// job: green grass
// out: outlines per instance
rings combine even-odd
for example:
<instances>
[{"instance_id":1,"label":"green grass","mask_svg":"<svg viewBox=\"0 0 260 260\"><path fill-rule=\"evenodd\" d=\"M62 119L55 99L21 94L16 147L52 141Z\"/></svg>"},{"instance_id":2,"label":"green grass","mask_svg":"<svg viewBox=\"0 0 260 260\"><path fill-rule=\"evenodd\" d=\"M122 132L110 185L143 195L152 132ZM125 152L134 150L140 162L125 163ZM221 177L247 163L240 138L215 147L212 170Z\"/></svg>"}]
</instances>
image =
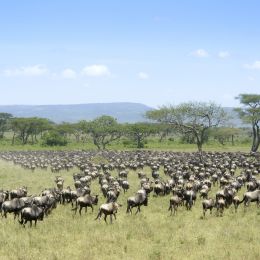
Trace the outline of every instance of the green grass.
<instances>
[{"instance_id":1,"label":"green grass","mask_svg":"<svg viewBox=\"0 0 260 260\"><path fill-rule=\"evenodd\" d=\"M214 211L211 217L208 212L206 219L202 219L201 199L198 199L195 206L190 213L183 208L179 209L176 216L169 216L168 208L170 195L156 198L150 195L148 207L142 207L141 215L126 215L126 199L135 193L140 186L135 172L129 172L129 179L131 187L127 194L121 194L118 201L123 204L117 215L117 220L111 225L106 225L104 221L99 222L94 220L97 213L98 207L94 208L94 213L88 212L80 217L79 215L74 216L70 205L59 205L49 217L38 223L36 228L24 228L9 215L7 219L0 219L0 234L1 238L0 249L0 259L134 259L260 259L260 249L259 245L260 237L260 210L253 204L245 211L241 206L235 214L233 207L225 211L223 217L216 217ZM0 187L7 189L17 188L22 185L27 185L30 194L39 194L43 188L54 186L55 175L49 171L37 170L33 172L4 161L0 161ZM65 178L65 186L73 185L72 173L78 171L74 169L69 172L62 171L61 175ZM93 194L100 193L96 180L92 185ZM100 195L99 205L104 202L104 198ZM145 168L146 172L150 174L149 168ZM211 195L218 189L214 188ZM243 191L240 191L240 199Z\"/></svg>"}]
</instances>

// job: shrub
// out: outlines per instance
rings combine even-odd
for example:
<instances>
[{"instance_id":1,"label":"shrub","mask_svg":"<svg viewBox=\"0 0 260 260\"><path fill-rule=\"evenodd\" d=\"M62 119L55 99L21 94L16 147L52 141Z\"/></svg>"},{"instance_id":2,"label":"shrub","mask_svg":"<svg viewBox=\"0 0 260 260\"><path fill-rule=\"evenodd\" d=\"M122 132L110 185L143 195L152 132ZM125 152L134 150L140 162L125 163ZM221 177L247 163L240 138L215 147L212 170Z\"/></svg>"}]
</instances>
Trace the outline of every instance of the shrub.
<instances>
[{"instance_id":1,"label":"shrub","mask_svg":"<svg viewBox=\"0 0 260 260\"><path fill-rule=\"evenodd\" d=\"M66 146L68 142L66 138L66 137L60 135L58 132L54 131L50 131L50 132L45 133L42 138L43 142L42 141L42 145L47 146Z\"/></svg>"}]
</instances>

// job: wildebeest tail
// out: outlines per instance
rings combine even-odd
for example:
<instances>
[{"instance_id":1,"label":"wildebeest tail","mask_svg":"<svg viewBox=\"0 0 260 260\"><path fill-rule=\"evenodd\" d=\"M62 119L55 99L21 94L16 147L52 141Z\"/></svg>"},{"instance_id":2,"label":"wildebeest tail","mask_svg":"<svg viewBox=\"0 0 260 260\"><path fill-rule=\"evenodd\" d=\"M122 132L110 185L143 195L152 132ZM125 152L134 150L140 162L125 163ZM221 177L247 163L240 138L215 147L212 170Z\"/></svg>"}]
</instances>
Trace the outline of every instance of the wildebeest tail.
<instances>
[{"instance_id":1,"label":"wildebeest tail","mask_svg":"<svg viewBox=\"0 0 260 260\"><path fill-rule=\"evenodd\" d=\"M245 200L245 195L241 201L240 200L238 204L240 204L244 202Z\"/></svg>"}]
</instances>

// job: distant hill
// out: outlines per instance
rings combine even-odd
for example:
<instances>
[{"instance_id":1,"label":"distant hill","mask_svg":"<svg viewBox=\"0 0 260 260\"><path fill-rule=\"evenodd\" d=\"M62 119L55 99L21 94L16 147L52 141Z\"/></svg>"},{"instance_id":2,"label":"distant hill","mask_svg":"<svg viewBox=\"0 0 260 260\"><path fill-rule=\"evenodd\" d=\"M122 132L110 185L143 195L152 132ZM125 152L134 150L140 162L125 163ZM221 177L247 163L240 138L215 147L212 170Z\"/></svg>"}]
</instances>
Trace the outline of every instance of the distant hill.
<instances>
[{"instance_id":1,"label":"distant hill","mask_svg":"<svg viewBox=\"0 0 260 260\"><path fill-rule=\"evenodd\" d=\"M128 122L130 123L143 121L145 120L143 116L147 110L154 109L143 104L137 103L133 103L122 102L118 103L99 103L64 105L18 105L0 106L0 112L4 112L9 113L16 117L38 117L47 118L57 123L63 122L76 122L80 120L91 120L102 115L109 115L117 118L118 122Z\"/></svg>"},{"instance_id":2,"label":"distant hill","mask_svg":"<svg viewBox=\"0 0 260 260\"><path fill-rule=\"evenodd\" d=\"M61 105L18 105L0 106L0 112L4 112L9 113L16 117L38 117L47 118L57 123L64 122L76 122L80 120L91 120L102 115L109 115L117 118L118 122L122 123L127 122L131 123L136 122L145 121L145 118L143 116L148 110L155 109L140 103L120 102L118 103L97 103L83 104ZM230 107L224 107L225 110L231 118L230 123L235 127L240 127L245 126L240 119L237 112L234 111L234 108Z\"/></svg>"}]
</instances>

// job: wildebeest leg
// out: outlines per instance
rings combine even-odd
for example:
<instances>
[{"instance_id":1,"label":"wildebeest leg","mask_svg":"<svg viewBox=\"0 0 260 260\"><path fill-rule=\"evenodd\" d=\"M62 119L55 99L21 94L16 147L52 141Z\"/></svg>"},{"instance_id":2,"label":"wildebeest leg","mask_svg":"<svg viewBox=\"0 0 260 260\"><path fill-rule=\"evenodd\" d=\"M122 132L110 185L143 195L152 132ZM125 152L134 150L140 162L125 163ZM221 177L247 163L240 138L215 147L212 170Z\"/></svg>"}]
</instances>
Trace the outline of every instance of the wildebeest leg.
<instances>
[{"instance_id":1,"label":"wildebeest leg","mask_svg":"<svg viewBox=\"0 0 260 260\"><path fill-rule=\"evenodd\" d=\"M32 220L30 220L30 227L32 227Z\"/></svg>"},{"instance_id":2,"label":"wildebeest leg","mask_svg":"<svg viewBox=\"0 0 260 260\"><path fill-rule=\"evenodd\" d=\"M105 213L104 218L104 219L107 225L107 219L106 221L107 215Z\"/></svg>"},{"instance_id":3,"label":"wildebeest leg","mask_svg":"<svg viewBox=\"0 0 260 260\"><path fill-rule=\"evenodd\" d=\"M37 219L35 219L35 226L36 228L37 220Z\"/></svg>"},{"instance_id":4,"label":"wildebeest leg","mask_svg":"<svg viewBox=\"0 0 260 260\"><path fill-rule=\"evenodd\" d=\"M102 212L101 211L100 209L99 211L96 218L95 219L95 220L99 219L100 220Z\"/></svg>"},{"instance_id":5,"label":"wildebeest leg","mask_svg":"<svg viewBox=\"0 0 260 260\"><path fill-rule=\"evenodd\" d=\"M81 216L82 207L83 206L80 206L79 213Z\"/></svg>"},{"instance_id":6,"label":"wildebeest leg","mask_svg":"<svg viewBox=\"0 0 260 260\"><path fill-rule=\"evenodd\" d=\"M178 206L176 204L174 207L174 215L176 215L177 214L177 210Z\"/></svg>"},{"instance_id":7,"label":"wildebeest leg","mask_svg":"<svg viewBox=\"0 0 260 260\"><path fill-rule=\"evenodd\" d=\"M170 205L168 211L171 211L170 215L172 215L172 205Z\"/></svg>"},{"instance_id":8,"label":"wildebeest leg","mask_svg":"<svg viewBox=\"0 0 260 260\"><path fill-rule=\"evenodd\" d=\"M93 206L91 204L90 206L92 210L92 214L93 212Z\"/></svg>"},{"instance_id":9,"label":"wildebeest leg","mask_svg":"<svg viewBox=\"0 0 260 260\"><path fill-rule=\"evenodd\" d=\"M110 222L112 225L112 219L113 215L111 213L110 218Z\"/></svg>"},{"instance_id":10,"label":"wildebeest leg","mask_svg":"<svg viewBox=\"0 0 260 260\"><path fill-rule=\"evenodd\" d=\"M116 221L116 215L117 214L113 213L115 219Z\"/></svg>"}]
</instances>

